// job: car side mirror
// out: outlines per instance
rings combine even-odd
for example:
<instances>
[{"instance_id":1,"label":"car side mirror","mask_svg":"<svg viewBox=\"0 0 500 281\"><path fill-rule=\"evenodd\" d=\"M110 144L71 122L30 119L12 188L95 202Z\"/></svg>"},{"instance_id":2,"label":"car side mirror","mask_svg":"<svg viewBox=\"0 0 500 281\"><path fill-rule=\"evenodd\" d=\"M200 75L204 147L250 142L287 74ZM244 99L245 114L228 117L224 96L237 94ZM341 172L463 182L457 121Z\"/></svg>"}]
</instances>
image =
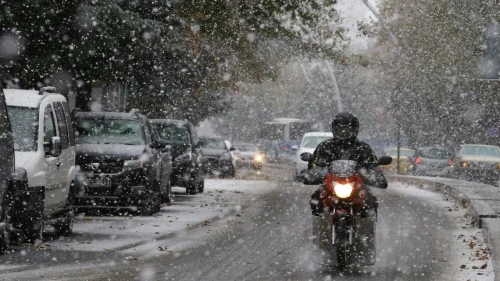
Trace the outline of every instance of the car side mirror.
<instances>
[{"instance_id":1,"label":"car side mirror","mask_svg":"<svg viewBox=\"0 0 500 281\"><path fill-rule=\"evenodd\" d=\"M60 156L62 152L62 148L61 139L58 137L52 137L50 142L48 143L44 143L44 145L45 151L47 156L55 157L59 157Z\"/></svg>"},{"instance_id":2,"label":"car side mirror","mask_svg":"<svg viewBox=\"0 0 500 281\"><path fill-rule=\"evenodd\" d=\"M378 159L378 165L390 165L392 162L392 157L388 156L383 156Z\"/></svg>"},{"instance_id":3,"label":"car side mirror","mask_svg":"<svg viewBox=\"0 0 500 281\"><path fill-rule=\"evenodd\" d=\"M235 147L230 147L229 151L235 151L236 150Z\"/></svg>"},{"instance_id":4,"label":"car side mirror","mask_svg":"<svg viewBox=\"0 0 500 281\"><path fill-rule=\"evenodd\" d=\"M295 145L294 145L291 147L292 151L296 151L299 150L299 146Z\"/></svg>"},{"instance_id":5,"label":"car side mirror","mask_svg":"<svg viewBox=\"0 0 500 281\"><path fill-rule=\"evenodd\" d=\"M313 155L311 153L305 152L301 154L300 157L302 161L309 162L313 157Z\"/></svg>"}]
</instances>

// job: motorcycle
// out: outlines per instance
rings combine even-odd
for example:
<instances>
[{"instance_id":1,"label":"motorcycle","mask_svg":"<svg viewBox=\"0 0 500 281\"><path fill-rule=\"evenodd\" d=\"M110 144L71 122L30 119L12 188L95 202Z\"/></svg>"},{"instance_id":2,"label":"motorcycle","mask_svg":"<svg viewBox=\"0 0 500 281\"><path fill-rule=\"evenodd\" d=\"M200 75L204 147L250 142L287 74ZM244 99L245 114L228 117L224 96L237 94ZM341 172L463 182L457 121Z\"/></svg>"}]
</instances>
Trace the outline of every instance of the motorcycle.
<instances>
[{"instance_id":1,"label":"motorcycle","mask_svg":"<svg viewBox=\"0 0 500 281\"><path fill-rule=\"evenodd\" d=\"M352 266L367 266L375 264L376 252L375 236L376 232L377 210L376 203L371 205L366 202L370 191L368 187L364 185L363 179L359 165L356 161L348 160L331 161L329 166L322 169L315 176L324 179L320 189L319 202L310 202L323 207L318 216L313 216L313 244L325 254L329 261L333 262L342 273ZM380 157L378 165L389 165L392 161L392 157ZM304 152L301 156L303 161L309 161L313 155Z\"/></svg>"}]
</instances>

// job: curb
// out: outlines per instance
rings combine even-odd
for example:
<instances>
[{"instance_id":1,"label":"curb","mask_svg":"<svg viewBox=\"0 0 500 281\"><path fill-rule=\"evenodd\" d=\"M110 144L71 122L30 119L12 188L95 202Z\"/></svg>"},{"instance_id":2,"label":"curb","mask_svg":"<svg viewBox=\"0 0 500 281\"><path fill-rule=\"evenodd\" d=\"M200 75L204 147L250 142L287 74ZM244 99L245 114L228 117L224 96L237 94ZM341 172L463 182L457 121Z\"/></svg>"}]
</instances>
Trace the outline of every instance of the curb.
<instances>
[{"instance_id":1,"label":"curb","mask_svg":"<svg viewBox=\"0 0 500 281\"><path fill-rule=\"evenodd\" d=\"M500 281L500 274L496 274L496 264L500 265L500 254L495 254L500 252L500 219L499 221L500 215L493 210L485 200L471 199L464 193L450 185L434 181L431 179L423 179L415 177L392 175L387 175L387 179L390 181L398 181L414 185L422 189L429 190L436 193L442 194L452 199L463 208L468 208L471 215L473 216L475 225L482 229L485 237L486 243L491 252L492 262L495 274L495 281ZM428 185L424 189L424 184ZM498 188L492 186L492 188Z\"/></svg>"}]
</instances>

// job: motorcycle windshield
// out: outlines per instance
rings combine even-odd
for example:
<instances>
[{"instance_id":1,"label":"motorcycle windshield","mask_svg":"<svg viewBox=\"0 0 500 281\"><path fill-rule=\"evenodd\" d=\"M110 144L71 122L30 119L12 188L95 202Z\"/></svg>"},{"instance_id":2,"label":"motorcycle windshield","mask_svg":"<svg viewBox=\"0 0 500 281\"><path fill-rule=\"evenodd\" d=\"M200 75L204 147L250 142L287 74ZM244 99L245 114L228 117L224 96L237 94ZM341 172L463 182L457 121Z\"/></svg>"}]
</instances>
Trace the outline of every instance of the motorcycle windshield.
<instances>
[{"instance_id":1,"label":"motorcycle windshield","mask_svg":"<svg viewBox=\"0 0 500 281\"><path fill-rule=\"evenodd\" d=\"M350 177L356 173L358 167L358 163L356 161L350 160L339 160L331 162L329 169L330 173L331 173L337 176L337 177L346 178Z\"/></svg>"}]
</instances>

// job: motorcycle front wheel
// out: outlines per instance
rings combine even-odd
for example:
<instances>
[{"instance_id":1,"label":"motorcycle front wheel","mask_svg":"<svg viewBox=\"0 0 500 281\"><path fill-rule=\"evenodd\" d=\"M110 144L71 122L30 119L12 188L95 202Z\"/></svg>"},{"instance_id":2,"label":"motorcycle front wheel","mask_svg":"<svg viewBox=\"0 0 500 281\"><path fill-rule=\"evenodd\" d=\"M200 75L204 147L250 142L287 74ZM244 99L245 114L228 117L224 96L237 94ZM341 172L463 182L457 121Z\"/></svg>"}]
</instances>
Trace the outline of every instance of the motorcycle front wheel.
<instances>
[{"instance_id":1,"label":"motorcycle front wheel","mask_svg":"<svg viewBox=\"0 0 500 281\"><path fill-rule=\"evenodd\" d=\"M345 218L341 218L335 222L335 243L337 247L336 256L337 254L337 268L340 273L345 273L347 268L347 255L348 239L347 234L348 236L348 227Z\"/></svg>"}]
</instances>

